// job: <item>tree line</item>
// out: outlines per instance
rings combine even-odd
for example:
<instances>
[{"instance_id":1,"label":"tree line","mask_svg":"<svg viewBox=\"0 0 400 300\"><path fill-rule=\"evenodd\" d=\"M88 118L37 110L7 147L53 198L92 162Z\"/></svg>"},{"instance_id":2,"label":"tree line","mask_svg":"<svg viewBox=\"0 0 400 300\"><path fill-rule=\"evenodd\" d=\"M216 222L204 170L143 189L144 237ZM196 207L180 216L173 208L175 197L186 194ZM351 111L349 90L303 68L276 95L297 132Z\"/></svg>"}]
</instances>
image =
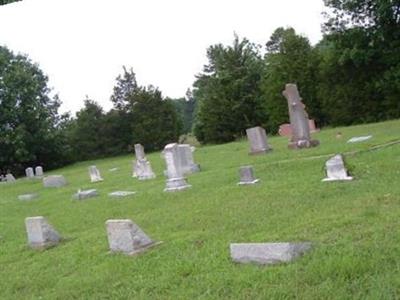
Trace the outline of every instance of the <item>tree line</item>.
<instances>
[{"instance_id":1,"label":"tree line","mask_svg":"<svg viewBox=\"0 0 400 300\"><path fill-rule=\"evenodd\" d=\"M177 99L165 98L157 87L138 85L134 71L125 67L117 78L111 98L114 107L107 113L93 100L88 97L84 100L84 107L74 116L57 113L61 102L57 96L50 97L46 77L37 65L33 63L24 55L16 55L4 47L0 47L0 169L21 173L25 167L42 164L48 170L76 161L92 159L131 152L135 143L142 143L147 151L159 150L170 142L176 142L181 134L192 132L201 143L220 143L232 141L243 136L247 127L263 126L270 135L276 133L280 124L288 122L287 104L281 93L286 83L296 83L311 118L315 119L319 127L345 125L379 121L400 117L400 0L325 0L325 5L331 9L323 26L323 38L317 45L311 45L307 37L297 34L293 28L277 28L265 45L257 45L245 38L234 37L232 45L214 44L207 49L208 62L184 97Z\"/></svg>"}]
</instances>

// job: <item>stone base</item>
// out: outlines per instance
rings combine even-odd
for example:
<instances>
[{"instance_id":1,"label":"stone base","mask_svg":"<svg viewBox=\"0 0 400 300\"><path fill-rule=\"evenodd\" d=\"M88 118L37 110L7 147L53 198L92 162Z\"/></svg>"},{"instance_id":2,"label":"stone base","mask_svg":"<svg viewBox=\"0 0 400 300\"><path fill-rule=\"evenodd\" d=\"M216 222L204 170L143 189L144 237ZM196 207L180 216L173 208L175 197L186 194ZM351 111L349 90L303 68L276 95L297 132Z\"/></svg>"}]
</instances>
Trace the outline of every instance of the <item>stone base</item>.
<instances>
[{"instance_id":1,"label":"stone base","mask_svg":"<svg viewBox=\"0 0 400 300\"><path fill-rule=\"evenodd\" d=\"M124 254L131 256L139 255L141 253L146 251L159 245L163 243L162 241L157 241L159 242L154 242L138 249L132 252L126 253ZM117 252L112 252L115 253Z\"/></svg>"},{"instance_id":2,"label":"stone base","mask_svg":"<svg viewBox=\"0 0 400 300\"><path fill-rule=\"evenodd\" d=\"M291 142L288 144L288 148L291 149L297 149L310 148L318 146L321 143L317 140L309 140L311 141L305 140L300 140L296 142Z\"/></svg>"},{"instance_id":3,"label":"stone base","mask_svg":"<svg viewBox=\"0 0 400 300\"><path fill-rule=\"evenodd\" d=\"M167 179L166 184L166 188L163 190L167 192L171 192L183 190L191 187L191 185L188 185L184 177L180 177L182 178L177 178Z\"/></svg>"},{"instance_id":4,"label":"stone base","mask_svg":"<svg viewBox=\"0 0 400 300\"><path fill-rule=\"evenodd\" d=\"M147 180L156 178L156 175L153 173L149 174L145 174L138 176L140 175L132 176L135 177L139 180Z\"/></svg>"},{"instance_id":5,"label":"stone base","mask_svg":"<svg viewBox=\"0 0 400 300\"><path fill-rule=\"evenodd\" d=\"M267 149L257 150L253 150L249 152L249 155L260 155L265 154L273 150L271 149L273 148L269 148Z\"/></svg>"},{"instance_id":6,"label":"stone base","mask_svg":"<svg viewBox=\"0 0 400 300\"><path fill-rule=\"evenodd\" d=\"M353 179L353 177L349 176L341 178L326 178L322 179L323 182L327 182L340 181L352 181Z\"/></svg>"},{"instance_id":7,"label":"stone base","mask_svg":"<svg viewBox=\"0 0 400 300\"><path fill-rule=\"evenodd\" d=\"M258 179L254 179L256 180L246 182L242 182L242 181L237 184L239 185L252 185L257 183L261 180Z\"/></svg>"},{"instance_id":8,"label":"stone base","mask_svg":"<svg viewBox=\"0 0 400 300\"><path fill-rule=\"evenodd\" d=\"M102 182L104 180L101 178L99 179L95 179L91 180L91 184L92 183Z\"/></svg>"}]
</instances>

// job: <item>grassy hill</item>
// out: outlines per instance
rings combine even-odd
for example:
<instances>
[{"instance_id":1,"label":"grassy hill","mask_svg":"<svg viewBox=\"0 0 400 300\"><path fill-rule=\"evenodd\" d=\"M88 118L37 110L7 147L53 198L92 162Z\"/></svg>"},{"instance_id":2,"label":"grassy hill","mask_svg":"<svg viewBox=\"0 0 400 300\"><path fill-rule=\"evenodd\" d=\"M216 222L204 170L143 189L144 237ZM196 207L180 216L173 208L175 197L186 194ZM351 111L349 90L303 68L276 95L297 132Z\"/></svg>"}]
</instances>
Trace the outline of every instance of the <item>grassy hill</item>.
<instances>
[{"instance_id":1,"label":"grassy hill","mask_svg":"<svg viewBox=\"0 0 400 300\"><path fill-rule=\"evenodd\" d=\"M15 184L0 185L0 299L355 299L400 299L400 143L367 152L371 147L400 139L400 120L376 124L324 130L314 135L322 144L317 148L297 151L287 149L287 138L274 136L268 140L274 149L270 154L249 157L247 141L198 148L194 153L196 162L201 163L202 171L187 177L192 189L175 193L164 193L165 179L162 174L165 165L158 152L147 155L157 175L157 179L141 182L131 177L131 163L133 155L76 164L50 173L64 175L69 182L68 186L57 189L43 189L41 181L21 179ZM312 241L314 246L313 250L293 263L268 267L233 264L229 256L229 242L274 242L278 241ZM162 245L135 257L109 254L104 221L114 218L129 218L139 225L152 239L164 241ZM60 245L45 251L33 251L27 247L24 221L25 217L43 215L67 239ZM323 183L325 161L334 153L344 153L349 170L356 181ZM254 186L237 186L239 166L252 164L261 183ZM96 188L100 193L99 197L81 201L70 199L78 189ZM105 180L100 183L90 184L87 167L96 164ZM118 190L133 190L138 192L133 197L119 200L108 198L107 193ZM347 144L349 137L372 134L373 138L363 143ZM31 202L18 201L17 195L38 192L41 197ZM338 131L344 136L340 139L335 138ZM115 167L120 168L115 173L108 170Z\"/></svg>"}]
</instances>

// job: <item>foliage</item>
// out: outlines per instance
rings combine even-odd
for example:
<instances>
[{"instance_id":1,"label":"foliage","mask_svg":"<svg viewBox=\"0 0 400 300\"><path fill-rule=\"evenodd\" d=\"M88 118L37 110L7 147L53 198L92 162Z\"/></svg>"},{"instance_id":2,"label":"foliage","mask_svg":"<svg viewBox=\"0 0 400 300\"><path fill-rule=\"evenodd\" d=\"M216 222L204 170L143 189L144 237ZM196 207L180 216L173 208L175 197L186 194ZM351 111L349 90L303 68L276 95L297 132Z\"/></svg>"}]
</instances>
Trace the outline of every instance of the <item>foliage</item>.
<instances>
[{"instance_id":1,"label":"foliage","mask_svg":"<svg viewBox=\"0 0 400 300\"><path fill-rule=\"evenodd\" d=\"M0 6L3 5L4 5L15 2L22 1L20 0L0 0Z\"/></svg>"},{"instance_id":2,"label":"foliage","mask_svg":"<svg viewBox=\"0 0 400 300\"><path fill-rule=\"evenodd\" d=\"M181 133L186 134L191 133L192 131L195 115L197 104L197 102L195 98L194 98L191 90L188 90L186 94L186 98L173 99L169 99L173 105L174 105L178 115L180 118L180 122L182 123L181 127L182 127Z\"/></svg>"}]
</instances>

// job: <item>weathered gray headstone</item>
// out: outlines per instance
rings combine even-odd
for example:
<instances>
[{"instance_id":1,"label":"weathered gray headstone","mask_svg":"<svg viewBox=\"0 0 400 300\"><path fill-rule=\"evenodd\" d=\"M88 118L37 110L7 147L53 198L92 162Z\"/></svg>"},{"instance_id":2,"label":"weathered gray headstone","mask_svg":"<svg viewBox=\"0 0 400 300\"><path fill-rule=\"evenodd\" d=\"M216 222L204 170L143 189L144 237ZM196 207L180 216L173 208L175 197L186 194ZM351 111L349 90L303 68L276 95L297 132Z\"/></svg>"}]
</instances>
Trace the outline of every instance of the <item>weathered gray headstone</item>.
<instances>
[{"instance_id":1,"label":"weathered gray headstone","mask_svg":"<svg viewBox=\"0 0 400 300\"><path fill-rule=\"evenodd\" d=\"M45 218L41 216L35 217L29 217L25 219L25 222L28 239L28 243L30 247L37 249L41 249L49 247L58 244L61 239L60 235L55 231Z\"/></svg>"},{"instance_id":2,"label":"weathered gray headstone","mask_svg":"<svg viewBox=\"0 0 400 300\"><path fill-rule=\"evenodd\" d=\"M107 234L109 245L110 250L113 252L120 252L131 255L141 252L157 244L153 241L134 223L128 219L122 219L118 220L107 220L106 223Z\"/></svg>"},{"instance_id":3,"label":"weathered gray headstone","mask_svg":"<svg viewBox=\"0 0 400 300\"><path fill-rule=\"evenodd\" d=\"M348 176L347 171L345 167L342 155L338 154L333 157L326 162L326 166L327 178L326 178L321 181L348 181L354 179L352 178L354 177Z\"/></svg>"},{"instance_id":4,"label":"weathered gray headstone","mask_svg":"<svg viewBox=\"0 0 400 300\"><path fill-rule=\"evenodd\" d=\"M130 191L116 191L108 194L110 197L119 198L131 196L135 194L136 194L136 192Z\"/></svg>"},{"instance_id":5,"label":"weathered gray headstone","mask_svg":"<svg viewBox=\"0 0 400 300\"><path fill-rule=\"evenodd\" d=\"M180 161L179 154L178 144L174 143L166 145L163 151L164 158L166 163L167 171L167 176L168 178L166 182L166 187L163 191L177 191L189 188L191 186L187 184L186 180L183 176L184 174L181 165Z\"/></svg>"},{"instance_id":6,"label":"weathered gray headstone","mask_svg":"<svg viewBox=\"0 0 400 300\"><path fill-rule=\"evenodd\" d=\"M29 167L25 169L25 173L27 178L32 179L30 178L34 178L34 172L32 167Z\"/></svg>"},{"instance_id":7,"label":"weathered gray headstone","mask_svg":"<svg viewBox=\"0 0 400 300\"><path fill-rule=\"evenodd\" d=\"M91 182L93 183L103 181L103 180L101 176L100 172L97 168L97 167L93 165L88 168Z\"/></svg>"},{"instance_id":8,"label":"weathered gray headstone","mask_svg":"<svg viewBox=\"0 0 400 300\"><path fill-rule=\"evenodd\" d=\"M240 182L237 184L242 185L250 185L259 182L259 179L257 179L254 177L253 168L252 166L243 166L242 168L241 166L239 170Z\"/></svg>"},{"instance_id":9,"label":"weathered gray headstone","mask_svg":"<svg viewBox=\"0 0 400 300\"><path fill-rule=\"evenodd\" d=\"M98 196L99 195L96 189L90 189L88 190L78 190L78 192L77 193L73 195L73 199L78 200L82 200Z\"/></svg>"},{"instance_id":10,"label":"weathered gray headstone","mask_svg":"<svg viewBox=\"0 0 400 300\"><path fill-rule=\"evenodd\" d=\"M180 166L182 170L183 174L189 174L197 172L201 171L200 170L200 166L194 162L193 153L190 145L188 144L178 144L178 155Z\"/></svg>"},{"instance_id":11,"label":"weathered gray headstone","mask_svg":"<svg viewBox=\"0 0 400 300\"><path fill-rule=\"evenodd\" d=\"M67 185L67 182L63 175L52 175L43 178L43 183L44 187L61 187Z\"/></svg>"},{"instance_id":12,"label":"weathered gray headstone","mask_svg":"<svg viewBox=\"0 0 400 300\"><path fill-rule=\"evenodd\" d=\"M292 136L291 140L289 144L289 148L294 148L294 149L315 147L315 146L319 145L319 141L311 139L309 124L309 119L307 114L305 110L305 106L302 102L296 84L286 84L285 91L284 89L283 94L287 100L288 104L289 111L290 121L292 132Z\"/></svg>"},{"instance_id":13,"label":"weathered gray headstone","mask_svg":"<svg viewBox=\"0 0 400 300\"><path fill-rule=\"evenodd\" d=\"M268 144L267 141L267 137L265 129L261 127L257 126L252 128L246 129L246 134L250 144L250 150L249 154L254 155L259 154L263 154L271 150L272 150Z\"/></svg>"},{"instance_id":14,"label":"weathered gray headstone","mask_svg":"<svg viewBox=\"0 0 400 300\"><path fill-rule=\"evenodd\" d=\"M138 178L140 180L145 180L152 179L156 177L151 167L150 163L145 156L144 149L142 145L140 144L135 144L135 155L136 159L133 163L133 173L132 177Z\"/></svg>"},{"instance_id":15,"label":"weathered gray headstone","mask_svg":"<svg viewBox=\"0 0 400 300\"><path fill-rule=\"evenodd\" d=\"M41 177L45 174L43 172L43 168L41 166L37 166L35 169L35 176L37 177Z\"/></svg>"},{"instance_id":16,"label":"weathered gray headstone","mask_svg":"<svg viewBox=\"0 0 400 300\"><path fill-rule=\"evenodd\" d=\"M15 177L10 173L7 173L5 179L6 177L6 182L11 183L16 181Z\"/></svg>"},{"instance_id":17,"label":"weathered gray headstone","mask_svg":"<svg viewBox=\"0 0 400 300\"><path fill-rule=\"evenodd\" d=\"M271 265L279 263L286 263L291 261L303 254L307 251L311 249L311 243L231 243L230 246L230 251L231 257L234 262L241 263L253 263L263 265Z\"/></svg>"},{"instance_id":18,"label":"weathered gray headstone","mask_svg":"<svg viewBox=\"0 0 400 300\"><path fill-rule=\"evenodd\" d=\"M36 199L38 196L38 194L22 194L24 195L19 195L18 198L19 200L24 201L30 201Z\"/></svg>"}]
</instances>

